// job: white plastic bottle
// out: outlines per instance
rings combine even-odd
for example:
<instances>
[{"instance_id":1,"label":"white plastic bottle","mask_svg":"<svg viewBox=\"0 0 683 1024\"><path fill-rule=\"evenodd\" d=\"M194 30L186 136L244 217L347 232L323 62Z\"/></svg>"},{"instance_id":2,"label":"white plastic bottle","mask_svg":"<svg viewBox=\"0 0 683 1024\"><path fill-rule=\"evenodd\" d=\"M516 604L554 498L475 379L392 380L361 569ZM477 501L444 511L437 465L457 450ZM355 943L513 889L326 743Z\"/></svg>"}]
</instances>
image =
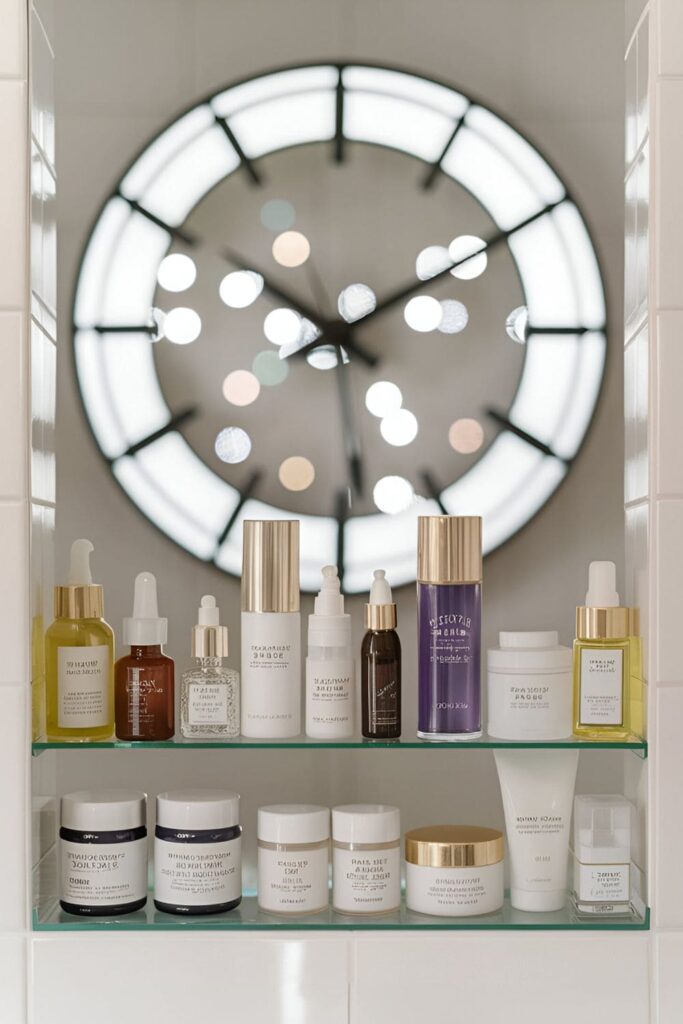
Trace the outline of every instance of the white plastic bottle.
<instances>
[{"instance_id":1,"label":"white plastic bottle","mask_svg":"<svg viewBox=\"0 0 683 1024\"><path fill-rule=\"evenodd\" d=\"M245 737L273 739L299 736L301 729L301 637L299 577L299 520L248 520L244 522L243 547L241 637L241 732Z\"/></svg>"},{"instance_id":2,"label":"white plastic bottle","mask_svg":"<svg viewBox=\"0 0 683 1024\"><path fill-rule=\"evenodd\" d=\"M344 612L344 598L342 594L336 566L325 566L322 571L322 587L315 601L314 613L309 616L308 635L308 656L306 660L306 734L313 738L335 739L353 736L354 727L354 664L351 646L351 626L350 615Z\"/></svg>"}]
</instances>

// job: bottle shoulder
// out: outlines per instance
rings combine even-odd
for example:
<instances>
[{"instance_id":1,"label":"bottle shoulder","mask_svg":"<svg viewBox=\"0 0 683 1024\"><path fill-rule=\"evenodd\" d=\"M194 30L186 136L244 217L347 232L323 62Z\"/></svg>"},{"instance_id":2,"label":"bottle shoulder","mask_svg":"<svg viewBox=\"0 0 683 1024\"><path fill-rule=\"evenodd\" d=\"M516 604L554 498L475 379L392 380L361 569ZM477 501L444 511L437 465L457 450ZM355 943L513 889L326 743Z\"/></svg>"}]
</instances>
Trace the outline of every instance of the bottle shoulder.
<instances>
[{"instance_id":1,"label":"bottle shoulder","mask_svg":"<svg viewBox=\"0 0 683 1024\"><path fill-rule=\"evenodd\" d=\"M100 644L114 645L114 631L104 619L83 619L55 618L47 629L45 635L46 641L58 644L81 646L95 646Z\"/></svg>"}]
</instances>

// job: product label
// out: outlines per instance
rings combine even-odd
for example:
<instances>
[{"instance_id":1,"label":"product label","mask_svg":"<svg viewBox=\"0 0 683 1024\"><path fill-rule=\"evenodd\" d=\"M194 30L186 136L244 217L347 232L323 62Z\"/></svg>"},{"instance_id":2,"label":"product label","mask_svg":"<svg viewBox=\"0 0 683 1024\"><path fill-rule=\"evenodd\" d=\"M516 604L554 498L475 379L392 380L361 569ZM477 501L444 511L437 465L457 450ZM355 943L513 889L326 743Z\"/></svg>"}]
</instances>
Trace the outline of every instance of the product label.
<instances>
[{"instance_id":1,"label":"product label","mask_svg":"<svg viewBox=\"0 0 683 1024\"><path fill-rule=\"evenodd\" d=\"M400 850L396 848L377 850L362 850L354 851L335 848L333 854L334 908L340 911L377 913L397 908L400 900Z\"/></svg>"},{"instance_id":2,"label":"product label","mask_svg":"<svg viewBox=\"0 0 683 1024\"><path fill-rule=\"evenodd\" d=\"M627 902L630 897L630 866L626 864L603 865L583 864L575 860L575 889L577 897L582 901L597 902Z\"/></svg>"},{"instance_id":3,"label":"product label","mask_svg":"<svg viewBox=\"0 0 683 1024\"><path fill-rule=\"evenodd\" d=\"M61 863L61 899L66 902L88 907L110 907L137 901L145 897L147 886L147 841L145 837L134 841L109 844L75 843L60 839Z\"/></svg>"},{"instance_id":4,"label":"product label","mask_svg":"<svg viewBox=\"0 0 683 1024\"><path fill-rule=\"evenodd\" d=\"M556 858L561 855L566 856L566 850L564 855L554 837L566 835L568 830L568 821L559 815L539 815L517 816L514 820L514 827L519 839L533 840L533 845L527 848L527 855L519 861L524 865L522 879L516 879L515 874L521 869L513 867L513 886L520 887L537 886L540 890L553 888Z\"/></svg>"},{"instance_id":5,"label":"product label","mask_svg":"<svg viewBox=\"0 0 683 1024\"><path fill-rule=\"evenodd\" d=\"M301 913L318 910L328 904L328 884L329 856L327 847L320 849L287 852L258 848L258 893L259 905L267 910Z\"/></svg>"},{"instance_id":6,"label":"product label","mask_svg":"<svg viewBox=\"0 0 683 1024\"><path fill-rule=\"evenodd\" d=\"M369 699L368 715L370 731L382 728L396 727L398 721L399 706L398 699L398 679L394 677L382 685L378 686Z\"/></svg>"},{"instance_id":7,"label":"product label","mask_svg":"<svg viewBox=\"0 0 683 1024\"><path fill-rule=\"evenodd\" d=\"M503 902L503 866L501 862L483 867L436 868L406 864L407 904L410 909L425 913L447 916L466 916L489 913L500 909Z\"/></svg>"},{"instance_id":8,"label":"product label","mask_svg":"<svg viewBox=\"0 0 683 1024\"><path fill-rule=\"evenodd\" d=\"M228 686L224 684L190 683L188 687L187 716L189 725L202 725L211 724L228 726Z\"/></svg>"},{"instance_id":9,"label":"product label","mask_svg":"<svg viewBox=\"0 0 683 1024\"><path fill-rule=\"evenodd\" d=\"M126 717L128 730L134 735L138 735L154 728L159 716L159 712L166 699L168 676L165 669L149 667L142 668L129 666L126 671Z\"/></svg>"},{"instance_id":10,"label":"product label","mask_svg":"<svg viewBox=\"0 0 683 1024\"><path fill-rule=\"evenodd\" d=\"M307 663L306 712L307 730L327 727L333 732L337 731L342 732L352 727L353 703L353 667L348 660L316 662L309 659Z\"/></svg>"},{"instance_id":11,"label":"product label","mask_svg":"<svg viewBox=\"0 0 683 1024\"><path fill-rule=\"evenodd\" d=\"M111 721L110 700L110 666L111 650L106 644L88 647L58 647L58 727L63 728L96 728L105 726Z\"/></svg>"},{"instance_id":12,"label":"product label","mask_svg":"<svg viewBox=\"0 0 683 1024\"><path fill-rule=\"evenodd\" d=\"M623 725L623 649L597 649L583 648L581 652L580 671L580 725Z\"/></svg>"},{"instance_id":13,"label":"product label","mask_svg":"<svg viewBox=\"0 0 683 1024\"><path fill-rule=\"evenodd\" d=\"M258 613L242 612L242 677L241 681L242 731L247 736L275 737L296 735L300 731L301 695L300 619L299 613Z\"/></svg>"},{"instance_id":14,"label":"product label","mask_svg":"<svg viewBox=\"0 0 683 1024\"><path fill-rule=\"evenodd\" d=\"M472 623L471 617L460 613L450 613L434 617L429 620L431 642L430 649L430 663L444 665L448 664L463 665L470 664L472 658L470 634Z\"/></svg>"},{"instance_id":15,"label":"product label","mask_svg":"<svg viewBox=\"0 0 683 1024\"><path fill-rule=\"evenodd\" d=\"M189 843L155 840L154 890L157 901L179 907L208 906L232 902L241 896L241 839L238 837L227 841L211 843Z\"/></svg>"}]
</instances>

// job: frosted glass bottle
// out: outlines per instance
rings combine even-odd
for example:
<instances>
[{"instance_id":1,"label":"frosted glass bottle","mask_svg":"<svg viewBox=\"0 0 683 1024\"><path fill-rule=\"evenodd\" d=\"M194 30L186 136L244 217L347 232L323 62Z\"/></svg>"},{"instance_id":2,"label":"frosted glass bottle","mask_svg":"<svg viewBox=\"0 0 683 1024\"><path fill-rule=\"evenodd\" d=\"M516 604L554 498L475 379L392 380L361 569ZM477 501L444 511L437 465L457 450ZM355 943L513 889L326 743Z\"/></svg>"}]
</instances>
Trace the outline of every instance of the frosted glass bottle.
<instances>
[{"instance_id":1,"label":"frosted glass bottle","mask_svg":"<svg viewBox=\"0 0 683 1024\"><path fill-rule=\"evenodd\" d=\"M192 650L195 666L182 674L180 699L181 733L185 738L208 739L234 738L240 734L240 677L237 671L222 664L228 653L228 631L226 626L220 625L218 608L214 597L206 594L202 599L198 614L198 621L192 632Z\"/></svg>"}]
</instances>

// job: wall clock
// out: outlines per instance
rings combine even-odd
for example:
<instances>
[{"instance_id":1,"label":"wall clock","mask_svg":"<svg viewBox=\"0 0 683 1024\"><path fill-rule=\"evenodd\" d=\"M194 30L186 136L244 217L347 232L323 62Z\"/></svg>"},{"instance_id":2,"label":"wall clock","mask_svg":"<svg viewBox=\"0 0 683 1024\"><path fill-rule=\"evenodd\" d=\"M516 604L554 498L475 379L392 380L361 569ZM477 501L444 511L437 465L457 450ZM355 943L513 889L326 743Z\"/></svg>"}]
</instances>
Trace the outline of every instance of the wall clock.
<instances>
[{"instance_id":1,"label":"wall clock","mask_svg":"<svg viewBox=\"0 0 683 1024\"><path fill-rule=\"evenodd\" d=\"M357 64L288 67L254 77L209 96L170 123L132 162L100 209L80 261L73 308L74 352L79 388L90 428L115 478L136 506L166 535L196 557L239 576L243 519L297 515L302 521L302 587L315 589L321 564L339 562L347 592L365 591L373 569L382 564L395 586L414 580L416 513L482 513L486 553L500 546L531 519L563 481L589 427L602 379L606 345L606 302L596 253L580 210L556 171L522 135L486 106L439 82L403 70Z\"/></svg>"}]
</instances>

